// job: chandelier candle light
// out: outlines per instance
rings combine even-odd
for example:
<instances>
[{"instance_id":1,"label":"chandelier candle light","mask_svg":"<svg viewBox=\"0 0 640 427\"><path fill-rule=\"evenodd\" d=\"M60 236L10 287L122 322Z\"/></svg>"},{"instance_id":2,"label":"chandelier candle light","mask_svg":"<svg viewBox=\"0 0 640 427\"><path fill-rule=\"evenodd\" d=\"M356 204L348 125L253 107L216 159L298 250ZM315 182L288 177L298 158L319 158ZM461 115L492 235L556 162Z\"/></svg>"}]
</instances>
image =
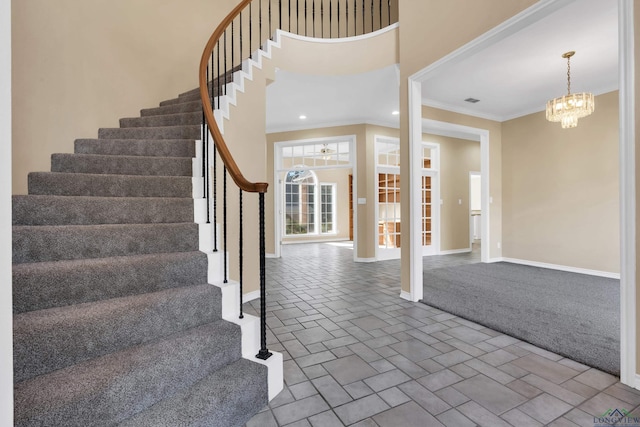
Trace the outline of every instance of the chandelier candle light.
<instances>
[{"instance_id":1,"label":"chandelier candle light","mask_svg":"<svg viewBox=\"0 0 640 427\"><path fill-rule=\"evenodd\" d=\"M574 51L563 53L562 57L567 59L567 95L556 98L548 101L546 105L546 119L552 122L561 122L562 128L573 128L577 127L578 119L590 115L595 110L595 102L593 93L581 93L571 94L570 59L575 53Z\"/></svg>"}]
</instances>

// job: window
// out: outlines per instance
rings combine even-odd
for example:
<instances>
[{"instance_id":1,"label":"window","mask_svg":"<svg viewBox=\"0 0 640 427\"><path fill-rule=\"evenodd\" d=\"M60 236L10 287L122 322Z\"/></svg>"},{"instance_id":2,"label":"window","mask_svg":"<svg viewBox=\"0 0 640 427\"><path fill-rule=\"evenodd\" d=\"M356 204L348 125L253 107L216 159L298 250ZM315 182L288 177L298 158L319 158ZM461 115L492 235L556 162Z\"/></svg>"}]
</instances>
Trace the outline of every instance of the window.
<instances>
[{"instance_id":1,"label":"window","mask_svg":"<svg viewBox=\"0 0 640 427\"><path fill-rule=\"evenodd\" d=\"M330 234L336 232L335 215L335 184L318 184L316 174L310 170L292 170L287 172L285 180L285 234L289 236L297 235Z\"/></svg>"},{"instance_id":2,"label":"window","mask_svg":"<svg viewBox=\"0 0 640 427\"><path fill-rule=\"evenodd\" d=\"M321 184L321 233L334 233L334 208L335 204L334 197L335 193L334 189L336 184Z\"/></svg>"}]
</instances>

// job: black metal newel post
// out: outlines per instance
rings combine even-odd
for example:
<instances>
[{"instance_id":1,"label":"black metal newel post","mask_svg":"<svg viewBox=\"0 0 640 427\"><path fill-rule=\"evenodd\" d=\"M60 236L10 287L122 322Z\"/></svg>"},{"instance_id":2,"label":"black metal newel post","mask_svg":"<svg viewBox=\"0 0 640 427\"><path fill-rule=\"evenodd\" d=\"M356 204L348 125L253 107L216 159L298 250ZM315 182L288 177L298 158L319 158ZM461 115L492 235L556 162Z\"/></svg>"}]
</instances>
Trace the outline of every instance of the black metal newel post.
<instances>
[{"instance_id":1,"label":"black metal newel post","mask_svg":"<svg viewBox=\"0 0 640 427\"><path fill-rule=\"evenodd\" d=\"M213 252L217 252L218 248L217 213L217 150L216 145L214 140L213 149L213 155L212 153L213 161L213 169L212 173L213 177L213 213L214 219L213 223L214 241L214 245Z\"/></svg>"},{"instance_id":2,"label":"black metal newel post","mask_svg":"<svg viewBox=\"0 0 640 427\"><path fill-rule=\"evenodd\" d=\"M260 305L261 309L260 318L261 347L256 357L263 360L267 359L273 354L268 351L266 344L266 274L265 251L265 202L264 193L260 191L259 196L259 242L260 274Z\"/></svg>"},{"instance_id":3,"label":"black metal newel post","mask_svg":"<svg viewBox=\"0 0 640 427\"><path fill-rule=\"evenodd\" d=\"M223 258L224 278L223 283L228 283L227 258L227 169L225 164L223 171Z\"/></svg>"},{"instance_id":4,"label":"black metal newel post","mask_svg":"<svg viewBox=\"0 0 640 427\"><path fill-rule=\"evenodd\" d=\"M242 319L244 318L243 313L243 193L242 189L239 189L239 299L240 305L239 318Z\"/></svg>"}]
</instances>

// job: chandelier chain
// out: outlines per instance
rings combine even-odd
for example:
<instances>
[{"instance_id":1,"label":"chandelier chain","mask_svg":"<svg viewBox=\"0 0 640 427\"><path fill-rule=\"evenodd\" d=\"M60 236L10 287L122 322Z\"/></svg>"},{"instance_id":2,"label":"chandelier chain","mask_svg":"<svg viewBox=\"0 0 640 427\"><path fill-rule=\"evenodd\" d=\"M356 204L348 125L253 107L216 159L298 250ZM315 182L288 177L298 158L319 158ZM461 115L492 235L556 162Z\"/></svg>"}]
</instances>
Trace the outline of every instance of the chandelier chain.
<instances>
[{"instance_id":1,"label":"chandelier chain","mask_svg":"<svg viewBox=\"0 0 640 427\"><path fill-rule=\"evenodd\" d=\"M568 94L571 94L571 90L570 71L570 57L568 57L567 60L567 86Z\"/></svg>"}]
</instances>

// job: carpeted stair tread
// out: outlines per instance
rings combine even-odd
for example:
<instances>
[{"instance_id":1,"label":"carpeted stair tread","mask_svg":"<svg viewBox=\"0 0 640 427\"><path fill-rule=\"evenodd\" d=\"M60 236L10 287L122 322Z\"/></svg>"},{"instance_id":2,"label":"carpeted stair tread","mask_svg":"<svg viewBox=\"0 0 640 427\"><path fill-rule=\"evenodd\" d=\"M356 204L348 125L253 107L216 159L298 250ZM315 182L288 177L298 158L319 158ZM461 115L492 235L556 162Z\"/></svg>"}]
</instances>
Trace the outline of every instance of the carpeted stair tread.
<instances>
[{"instance_id":1,"label":"carpeted stair tread","mask_svg":"<svg viewBox=\"0 0 640 427\"><path fill-rule=\"evenodd\" d=\"M153 108L143 109L140 112L141 117L147 117L159 115L174 114L193 112L202 112L202 104L200 100L196 100L172 105L167 105Z\"/></svg>"},{"instance_id":2,"label":"carpeted stair tread","mask_svg":"<svg viewBox=\"0 0 640 427\"><path fill-rule=\"evenodd\" d=\"M207 283L207 275L208 263L206 254L199 251L122 256L116 257L17 264L13 265L13 313L26 312L140 294L168 289Z\"/></svg>"},{"instance_id":3,"label":"carpeted stair tread","mask_svg":"<svg viewBox=\"0 0 640 427\"><path fill-rule=\"evenodd\" d=\"M198 250L198 225L194 223L178 223L162 224L127 224L48 226L13 226L13 263L25 263L90 258L100 258L151 253L184 252Z\"/></svg>"},{"instance_id":4,"label":"carpeted stair tread","mask_svg":"<svg viewBox=\"0 0 640 427\"><path fill-rule=\"evenodd\" d=\"M240 331L239 326L220 320L146 344L132 347L16 384L14 389L15 407L14 413L16 426L63 426L67 427L104 426L113 426L160 401L191 386L215 371L240 358Z\"/></svg>"},{"instance_id":5,"label":"carpeted stair tread","mask_svg":"<svg viewBox=\"0 0 640 427\"><path fill-rule=\"evenodd\" d=\"M184 426L230 427L242 427L256 413L267 405L267 368L263 365L244 359L239 360L210 375L197 383L192 387L166 399L120 424L121 427L161 427Z\"/></svg>"},{"instance_id":6,"label":"carpeted stair tread","mask_svg":"<svg viewBox=\"0 0 640 427\"><path fill-rule=\"evenodd\" d=\"M221 289L215 286L205 284L197 286L190 286L92 302L29 312L15 315L13 325L14 365L14 381L19 382L98 357L218 320L221 316Z\"/></svg>"},{"instance_id":7,"label":"carpeted stair tread","mask_svg":"<svg viewBox=\"0 0 640 427\"><path fill-rule=\"evenodd\" d=\"M120 128L139 127L177 126L190 125L200 125L202 122L202 111L195 111L197 112L192 112L173 114L149 116L149 117L124 118L120 119Z\"/></svg>"},{"instance_id":8,"label":"carpeted stair tread","mask_svg":"<svg viewBox=\"0 0 640 427\"><path fill-rule=\"evenodd\" d=\"M93 174L46 172L33 172L28 175L28 187L30 195L88 196L115 197L160 197L183 198L191 197L193 193L192 177L182 176L155 176L133 175Z\"/></svg>"},{"instance_id":9,"label":"carpeted stair tread","mask_svg":"<svg viewBox=\"0 0 640 427\"><path fill-rule=\"evenodd\" d=\"M51 159L51 172L102 174L137 175L152 176L193 176L192 159L180 157L158 157L86 154L52 154Z\"/></svg>"},{"instance_id":10,"label":"carpeted stair tread","mask_svg":"<svg viewBox=\"0 0 640 427\"><path fill-rule=\"evenodd\" d=\"M167 126L155 127L133 128L102 128L98 130L98 139L186 139L199 140L201 136L201 125L186 125L182 126Z\"/></svg>"},{"instance_id":11,"label":"carpeted stair tread","mask_svg":"<svg viewBox=\"0 0 640 427\"><path fill-rule=\"evenodd\" d=\"M191 158L195 157L195 144L193 140L186 139L164 140L143 139L141 140L111 140L89 139L77 139L75 142L75 153L82 154L118 155L131 156L168 157L187 157Z\"/></svg>"},{"instance_id":12,"label":"carpeted stair tread","mask_svg":"<svg viewBox=\"0 0 640 427\"><path fill-rule=\"evenodd\" d=\"M28 195L26 196L13 196L12 211L13 225L73 225L143 223L179 223L193 221L193 200L188 198L130 197L53 196L49 195Z\"/></svg>"}]
</instances>

